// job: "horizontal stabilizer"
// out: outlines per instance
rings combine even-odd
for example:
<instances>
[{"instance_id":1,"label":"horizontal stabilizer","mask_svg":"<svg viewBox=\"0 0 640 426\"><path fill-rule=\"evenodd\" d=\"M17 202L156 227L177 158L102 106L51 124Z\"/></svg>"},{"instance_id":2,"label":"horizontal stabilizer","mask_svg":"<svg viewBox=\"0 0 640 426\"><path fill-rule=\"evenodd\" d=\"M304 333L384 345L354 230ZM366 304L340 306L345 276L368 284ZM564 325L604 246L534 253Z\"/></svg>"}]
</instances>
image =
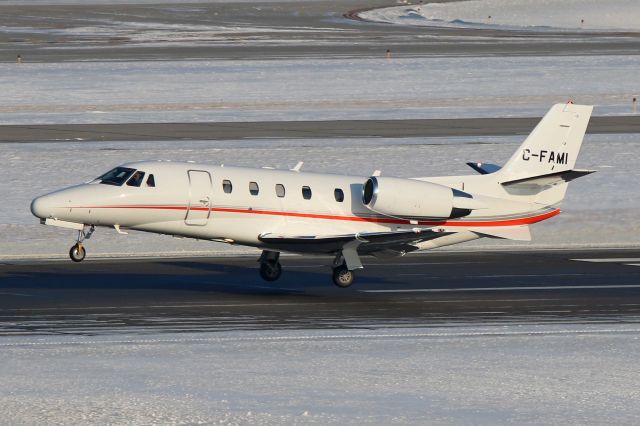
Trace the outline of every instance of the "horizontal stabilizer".
<instances>
[{"instance_id":1,"label":"horizontal stabilizer","mask_svg":"<svg viewBox=\"0 0 640 426\"><path fill-rule=\"evenodd\" d=\"M527 185L535 185L543 187L547 187L564 182L569 182L580 177L596 172L595 170L581 170L573 169L575 170L570 170L546 174L501 182L502 186Z\"/></svg>"},{"instance_id":2,"label":"horizontal stabilizer","mask_svg":"<svg viewBox=\"0 0 640 426\"><path fill-rule=\"evenodd\" d=\"M501 169L501 167L495 164L485 163L484 163L467 162L466 164L479 173L484 175L485 174L489 174L494 173Z\"/></svg>"},{"instance_id":3,"label":"horizontal stabilizer","mask_svg":"<svg viewBox=\"0 0 640 426\"><path fill-rule=\"evenodd\" d=\"M520 226L487 227L467 228L471 231L479 235L489 237L512 240L523 241L531 241L531 237L530 230L528 225L524 225Z\"/></svg>"}]
</instances>

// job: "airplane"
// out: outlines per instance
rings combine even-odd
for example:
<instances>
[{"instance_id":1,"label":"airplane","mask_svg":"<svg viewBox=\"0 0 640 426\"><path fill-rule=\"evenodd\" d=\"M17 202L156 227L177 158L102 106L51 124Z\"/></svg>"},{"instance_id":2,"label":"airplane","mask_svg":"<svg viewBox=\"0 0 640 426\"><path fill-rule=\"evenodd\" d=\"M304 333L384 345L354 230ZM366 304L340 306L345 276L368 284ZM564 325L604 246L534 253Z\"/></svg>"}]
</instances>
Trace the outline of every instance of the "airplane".
<instances>
[{"instance_id":1,"label":"airplane","mask_svg":"<svg viewBox=\"0 0 640 426\"><path fill-rule=\"evenodd\" d=\"M119 233L134 230L256 247L263 250L259 260L261 277L267 281L276 281L283 271L279 259L281 252L321 254L333 256L333 282L344 289L354 282L354 271L362 268L361 256L401 256L407 253L462 243L484 237L525 241L531 240L530 225L556 216L570 181L593 172L574 168L593 107L570 103L553 105L518 149L502 167L493 164L467 163L479 174L460 176L402 178L383 176L377 171L369 177L301 172L302 162L290 170L219 166L191 162L143 161L123 164L91 181L37 197L31 202L31 211L43 224L76 230L79 237L68 253L73 261L80 262L87 256L84 242L97 227L112 227Z\"/></svg>"}]
</instances>

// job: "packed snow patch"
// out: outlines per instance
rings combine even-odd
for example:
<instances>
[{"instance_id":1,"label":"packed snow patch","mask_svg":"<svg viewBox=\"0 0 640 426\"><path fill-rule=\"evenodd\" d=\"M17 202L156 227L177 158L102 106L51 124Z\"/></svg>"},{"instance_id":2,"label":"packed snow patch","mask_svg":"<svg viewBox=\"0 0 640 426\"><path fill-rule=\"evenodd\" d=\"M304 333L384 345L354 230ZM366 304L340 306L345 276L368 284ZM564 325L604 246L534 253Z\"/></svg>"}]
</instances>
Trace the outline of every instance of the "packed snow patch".
<instances>
[{"instance_id":1,"label":"packed snow patch","mask_svg":"<svg viewBox=\"0 0 640 426\"><path fill-rule=\"evenodd\" d=\"M366 21L382 22L403 25L463 27L476 28L501 28L543 30L547 29L596 30L613 30L640 31L640 3L636 0L472 0L441 3L429 3L422 5L409 5L376 9L361 12L357 15Z\"/></svg>"}]
</instances>

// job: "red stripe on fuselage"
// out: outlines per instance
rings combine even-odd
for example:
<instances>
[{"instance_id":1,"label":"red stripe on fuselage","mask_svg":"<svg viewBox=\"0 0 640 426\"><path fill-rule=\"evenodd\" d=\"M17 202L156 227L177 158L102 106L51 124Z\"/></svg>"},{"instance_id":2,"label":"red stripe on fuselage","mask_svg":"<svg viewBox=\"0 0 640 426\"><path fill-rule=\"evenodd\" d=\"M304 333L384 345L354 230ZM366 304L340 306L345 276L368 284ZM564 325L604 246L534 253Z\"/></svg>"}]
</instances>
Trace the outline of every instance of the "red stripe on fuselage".
<instances>
[{"instance_id":1,"label":"red stripe on fuselage","mask_svg":"<svg viewBox=\"0 0 640 426\"><path fill-rule=\"evenodd\" d=\"M334 220L363 222L387 224L397 224L406 225L413 224L409 220L386 218L383 217L379 218L333 215L276 211L214 207L210 210L214 212L266 215ZM560 210L556 209L545 213L533 216L511 219L479 221L419 221L417 225L434 226L458 226L465 227L488 226L513 226L533 224L547 219L560 214ZM178 210L185 211L189 208L185 206L93 206L75 207L73 208L110 209L142 209L165 210ZM209 210L207 208L197 207L190 210L203 211Z\"/></svg>"}]
</instances>

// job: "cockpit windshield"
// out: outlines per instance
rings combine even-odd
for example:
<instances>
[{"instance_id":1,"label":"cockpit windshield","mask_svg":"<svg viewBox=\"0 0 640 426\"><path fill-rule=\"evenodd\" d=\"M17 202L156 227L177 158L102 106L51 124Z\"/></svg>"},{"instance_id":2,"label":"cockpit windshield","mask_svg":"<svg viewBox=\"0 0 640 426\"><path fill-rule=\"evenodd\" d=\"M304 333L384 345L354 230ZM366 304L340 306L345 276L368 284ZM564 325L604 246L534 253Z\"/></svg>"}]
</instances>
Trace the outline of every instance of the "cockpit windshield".
<instances>
[{"instance_id":1,"label":"cockpit windshield","mask_svg":"<svg viewBox=\"0 0 640 426\"><path fill-rule=\"evenodd\" d=\"M122 185L135 171L135 169L123 167L117 167L102 175L95 180L100 182L99 183L111 185L118 186Z\"/></svg>"}]
</instances>

